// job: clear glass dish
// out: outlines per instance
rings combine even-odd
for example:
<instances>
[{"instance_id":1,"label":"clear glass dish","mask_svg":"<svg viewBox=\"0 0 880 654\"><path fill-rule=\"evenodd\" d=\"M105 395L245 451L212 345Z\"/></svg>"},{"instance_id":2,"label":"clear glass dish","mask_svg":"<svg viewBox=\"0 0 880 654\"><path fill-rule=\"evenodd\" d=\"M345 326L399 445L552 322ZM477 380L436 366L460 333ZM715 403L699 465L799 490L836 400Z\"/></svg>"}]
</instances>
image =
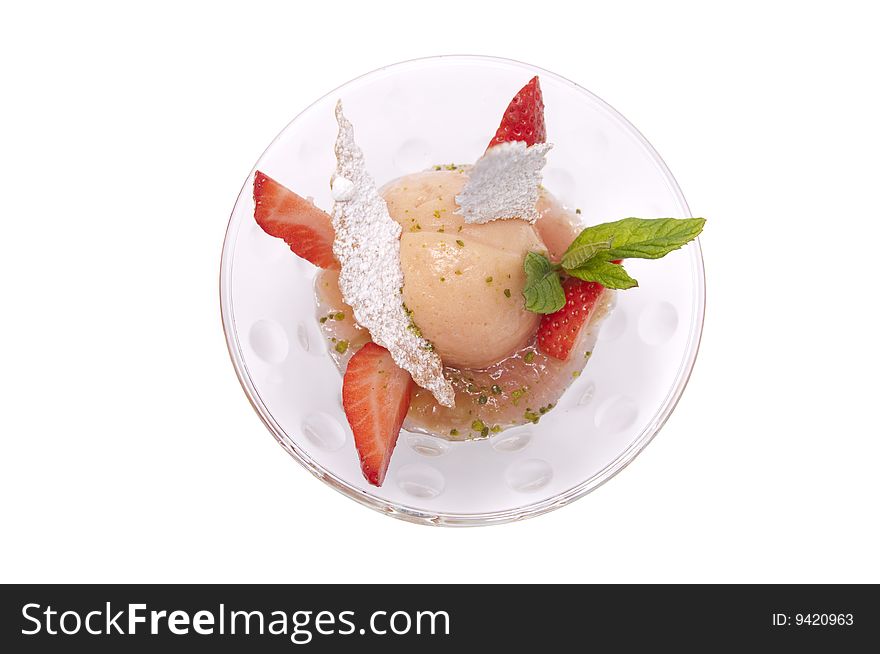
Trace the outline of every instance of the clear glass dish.
<instances>
[{"instance_id":1,"label":"clear glass dish","mask_svg":"<svg viewBox=\"0 0 880 654\"><path fill-rule=\"evenodd\" d=\"M685 388L699 348L705 305L704 270L698 242L657 261L631 260L627 266L641 287L617 294L617 306L602 326L594 353L583 373L539 424L504 431L486 440L456 443L402 431L383 488L373 488L362 478L351 434L341 406L341 380L317 326L313 293L314 267L293 255L284 243L263 233L253 220L252 174L247 178L231 215L222 253L220 291L222 319L232 363L247 397L271 433L295 460L328 485L366 506L395 517L422 524L462 526L500 523L539 515L584 496L619 472L649 443L669 417ZM663 161L641 134L609 105L581 87L546 70L510 60L473 56L444 56L397 63L352 80L306 108L272 142L255 166L328 211L332 205L328 180L334 168L334 103L341 98L377 184L440 163L472 163L481 155L511 97L534 74L540 75L546 108L548 139L553 144L543 184L568 206L579 208L585 225L628 217L686 217L691 215L681 191Z\"/></svg>"}]
</instances>

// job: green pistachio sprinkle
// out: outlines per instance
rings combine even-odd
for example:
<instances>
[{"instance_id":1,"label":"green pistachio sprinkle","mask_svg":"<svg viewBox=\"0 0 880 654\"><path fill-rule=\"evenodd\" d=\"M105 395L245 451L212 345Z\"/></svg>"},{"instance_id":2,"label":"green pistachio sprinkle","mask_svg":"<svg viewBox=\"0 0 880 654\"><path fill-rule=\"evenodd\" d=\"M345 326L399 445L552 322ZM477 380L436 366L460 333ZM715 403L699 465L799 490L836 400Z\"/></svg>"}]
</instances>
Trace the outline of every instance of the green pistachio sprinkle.
<instances>
[{"instance_id":1,"label":"green pistachio sprinkle","mask_svg":"<svg viewBox=\"0 0 880 654\"><path fill-rule=\"evenodd\" d=\"M586 351L584 355L584 359L588 359L591 356L592 352L590 351Z\"/></svg>"},{"instance_id":2,"label":"green pistachio sprinkle","mask_svg":"<svg viewBox=\"0 0 880 654\"><path fill-rule=\"evenodd\" d=\"M482 432L486 427L482 420L478 418L472 422L471 426L472 430L478 432Z\"/></svg>"},{"instance_id":3,"label":"green pistachio sprinkle","mask_svg":"<svg viewBox=\"0 0 880 654\"><path fill-rule=\"evenodd\" d=\"M511 397L513 401L514 405L516 405L518 401L525 393L525 389L520 388L515 390L511 393Z\"/></svg>"},{"instance_id":4,"label":"green pistachio sprinkle","mask_svg":"<svg viewBox=\"0 0 880 654\"><path fill-rule=\"evenodd\" d=\"M488 398L484 395L480 395L478 398L478 403L481 405L485 405L487 402Z\"/></svg>"},{"instance_id":5,"label":"green pistachio sprinkle","mask_svg":"<svg viewBox=\"0 0 880 654\"><path fill-rule=\"evenodd\" d=\"M461 232L463 227L462 225L459 225L457 229L458 232Z\"/></svg>"},{"instance_id":6,"label":"green pistachio sprinkle","mask_svg":"<svg viewBox=\"0 0 880 654\"><path fill-rule=\"evenodd\" d=\"M441 277L439 278L440 282L445 282L445 277Z\"/></svg>"},{"instance_id":7,"label":"green pistachio sprinkle","mask_svg":"<svg viewBox=\"0 0 880 654\"><path fill-rule=\"evenodd\" d=\"M325 317L321 317L319 321L321 324L325 323L328 319L326 316Z\"/></svg>"},{"instance_id":8,"label":"green pistachio sprinkle","mask_svg":"<svg viewBox=\"0 0 880 654\"><path fill-rule=\"evenodd\" d=\"M443 225L441 225L438 230L439 233L444 233L445 231L445 226Z\"/></svg>"},{"instance_id":9,"label":"green pistachio sprinkle","mask_svg":"<svg viewBox=\"0 0 880 654\"><path fill-rule=\"evenodd\" d=\"M349 343L347 340L341 340L335 344L335 349L338 353L343 354L347 351Z\"/></svg>"},{"instance_id":10,"label":"green pistachio sprinkle","mask_svg":"<svg viewBox=\"0 0 880 654\"><path fill-rule=\"evenodd\" d=\"M454 271L455 275L462 275L462 271L460 270L456 270Z\"/></svg>"},{"instance_id":11,"label":"green pistachio sprinkle","mask_svg":"<svg viewBox=\"0 0 880 654\"><path fill-rule=\"evenodd\" d=\"M467 387L467 389L469 393L473 393L477 391L477 387L473 384L469 384Z\"/></svg>"},{"instance_id":12,"label":"green pistachio sprinkle","mask_svg":"<svg viewBox=\"0 0 880 654\"><path fill-rule=\"evenodd\" d=\"M501 427L500 426L496 424L489 430L493 433L497 433L501 431Z\"/></svg>"},{"instance_id":13,"label":"green pistachio sprinkle","mask_svg":"<svg viewBox=\"0 0 880 654\"><path fill-rule=\"evenodd\" d=\"M535 352L534 350L530 350L525 354L523 358L526 363L532 363L534 360L535 356Z\"/></svg>"},{"instance_id":14,"label":"green pistachio sprinkle","mask_svg":"<svg viewBox=\"0 0 880 654\"><path fill-rule=\"evenodd\" d=\"M491 388L492 393L496 394L500 394L502 393L502 389L498 384L494 384Z\"/></svg>"},{"instance_id":15,"label":"green pistachio sprinkle","mask_svg":"<svg viewBox=\"0 0 880 654\"><path fill-rule=\"evenodd\" d=\"M577 370L576 370L572 372L572 378L575 379L579 377L581 373Z\"/></svg>"},{"instance_id":16,"label":"green pistachio sprinkle","mask_svg":"<svg viewBox=\"0 0 880 654\"><path fill-rule=\"evenodd\" d=\"M489 433L489 429L488 427L484 427L480 432L481 437L487 437Z\"/></svg>"},{"instance_id":17,"label":"green pistachio sprinkle","mask_svg":"<svg viewBox=\"0 0 880 654\"><path fill-rule=\"evenodd\" d=\"M433 211L433 215L435 219L439 219L441 217L440 212L437 208Z\"/></svg>"},{"instance_id":18,"label":"green pistachio sprinkle","mask_svg":"<svg viewBox=\"0 0 880 654\"><path fill-rule=\"evenodd\" d=\"M505 288L507 289L504 289L504 295L508 298L512 297L511 296L511 292L509 288Z\"/></svg>"},{"instance_id":19,"label":"green pistachio sprinkle","mask_svg":"<svg viewBox=\"0 0 880 654\"><path fill-rule=\"evenodd\" d=\"M442 168L442 166L440 165L434 165L433 168L436 171L440 171Z\"/></svg>"},{"instance_id":20,"label":"green pistachio sprinkle","mask_svg":"<svg viewBox=\"0 0 880 654\"><path fill-rule=\"evenodd\" d=\"M575 211L576 214L580 215L582 212L580 208L577 208Z\"/></svg>"},{"instance_id":21,"label":"green pistachio sprinkle","mask_svg":"<svg viewBox=\"0 0 880 654\"><path fill-rule=\"evenodd\" d=\"M450 430L450 435L453 436L457 436L459 433L459 431L455 428L454 428Z\"/></svg>"},{"instance_id":22,"label":"green pistachio sprinkle","mask_svg":"<svg viewBox=\"0 0 880 654\"><path fill-rule=\"evenodd\" d=\"M464 247L465 243L462 240L458 239L457 238L456 243L459 247Z\"/></svg>"},{"instance_id":23,"label":"green pistachio sprinkle","mask_svg":"<svg viewBox=\"0 0 880 654\"><path fill-rule=\"evenodd\" d=\"M492 283L493 279L492 275L485 278L486 283Z\"/></svg>"},{"instance_id":24,"label":"green pistachio sprinkle","mask_svg":"<svg viewBox=\"0 0 880 654\"><path fill-rule=\"evenodd\" d=\"M534 412L530 409L526 409L524 416L525 420L534 423L532 424L537 424L540 419L540 415Z\"/></svg>"},{"instance_id":25,"label":"green pistachio sprinkle","mask_svg":"<svg viewBox=\"0 0 880 654\"><path fill-rule=\"evenodd\" d=\"M341 321L345 319L345 313L340 311L340 312L335 313L333 316L334 320L339 321Z\"/></svg>"}]
</instances>

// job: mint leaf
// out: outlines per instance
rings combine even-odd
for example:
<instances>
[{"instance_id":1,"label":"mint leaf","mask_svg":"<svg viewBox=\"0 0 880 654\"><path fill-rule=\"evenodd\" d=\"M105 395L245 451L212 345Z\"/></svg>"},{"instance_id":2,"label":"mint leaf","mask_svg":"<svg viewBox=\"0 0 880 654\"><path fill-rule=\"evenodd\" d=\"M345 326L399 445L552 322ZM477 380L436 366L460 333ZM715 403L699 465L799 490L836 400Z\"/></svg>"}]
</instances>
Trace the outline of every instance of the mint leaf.
<instances>
[{"instance_id":1,"label":"mint leaf","mask_svg":"<svg viewBox=\"0 0 880 654\"><path fill-rule=\"evenodd\" d=\"M609 238L600 242L592 242L584 241L580 243L574 241L562 257L561 264L564 269L573 269L582 265L587 261L595 256L599 251L611 249L612 239Z\"/></svg>"},{"instance_id":2,"label":"mint leaf","mask_svg":"<svg viewBox=\"0 0 880 654\"><path fill-rule=\"evenodd\" d=\"M526 309L536 313L548 314L556 312L565 305L565 296L559 276L560 267L568 275L585 281L596 282L609 289L628 289L639 285L620 265L610 262L620 259L634 258L657 259L681 247L697 237L702 231L706 221L702 218L663 218L651 219L627 218L618 221L585 228L572 243L563 256L560 265L553 265L545 255L535 252L527 253L524 263L526 282L523 292Z\"/></svg>"},{"instance_id":3,"label":"mint leaf","mask_svg":"<svg viewBox=\"0 0 880 654\"><path fill-rule=\"evenodd\" d=\"M665 218L651 219L628 218L585 228L570 246L566 254L580 249L585 245L611 241L611 247L596 252L593 256L605 261L630 258L658 259L681 247L698 236L702 230L705 223L705 218L689 218L685 219Z\"/></svg>"},{"instance_id":4,"label":"mint leaf","mask_svg":"<svg viewBox=\"0 0 880 654\"><path fill-rule=\"evenodd\" d=\"M630 276L620 265L594 258L577 268L565 270L569 275L585 281L597 282L606 288L622 290L638 286L638 282Z\"/></svg>"},{"instance_id":5,"label":"mint leaf","mask_svg":"<svg viewBox=\"0 0 880 654\"><path fill-rule=\"evenodd\" d=\"M565 305L565 295L556 269L544 255L536 252L528 252L524 260L524 269L526 276L526 282L522 293L525 299L525 305L526 309L535 313L548 314L556 312Z\"/></svg>"}]
</instances>

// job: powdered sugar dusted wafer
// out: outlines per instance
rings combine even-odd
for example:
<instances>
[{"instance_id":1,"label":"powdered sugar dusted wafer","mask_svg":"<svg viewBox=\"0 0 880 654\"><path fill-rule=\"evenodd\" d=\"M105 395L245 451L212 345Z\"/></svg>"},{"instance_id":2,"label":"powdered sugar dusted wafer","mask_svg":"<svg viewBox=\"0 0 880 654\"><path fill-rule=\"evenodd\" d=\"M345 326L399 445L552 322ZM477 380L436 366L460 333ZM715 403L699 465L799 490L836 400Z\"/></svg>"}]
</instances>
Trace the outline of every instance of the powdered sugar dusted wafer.
<instances>
[{"instance_id":1,"label":"powdered sugar dusted wafer","mask_svg":"<svg viewBox=\"0 0 880 654\"><path fill-rule=\"evenodd\" d=\"M386 204L379 194L374 181L367 171L362 152L355 142L352 125L343 114L341 102L335 107L339 130L335 146L337 167L331 184L335 201L331 216L335 234L333 252L341 266L339 285L343 298L353 309L357 322L369 331L374 342L388 349L397 365L409 372L416 383L431 392L441 405L454 407L454 389L443 375L442 361L430 342L423 338L404 307L402 298L403 274L400 263L400 225L390 217Z\"/></svg>"},{"instance_id":2,"label":"powdered sugar dusted wafer","mask_svg":"<svg viewBox=\"0 0 880 654\"><path fill-rule=\"evenodd\" d=\"M456 213L463 215L466 223L485 223L497 219L520 218L533 223L540 216L536 209L542 177L542 170L546 162L546 155L553 144L541 143L528 147L524 141L502 143L489 148L469 171L468 180L461 192L456 197L459 207Z\"/></svg>"}]
</instances>

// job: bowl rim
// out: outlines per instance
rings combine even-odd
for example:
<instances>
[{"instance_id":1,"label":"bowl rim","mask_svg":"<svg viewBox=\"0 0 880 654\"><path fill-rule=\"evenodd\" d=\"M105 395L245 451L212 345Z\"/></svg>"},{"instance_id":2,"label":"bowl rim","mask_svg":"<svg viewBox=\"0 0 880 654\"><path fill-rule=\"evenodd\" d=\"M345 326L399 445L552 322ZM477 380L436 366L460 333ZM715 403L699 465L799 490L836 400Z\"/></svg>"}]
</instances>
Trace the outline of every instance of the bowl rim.
<instances>
[{"instance_id":1,"label":"bowl rim","mask_svg":"<svg viewBox=\"0 0 880 654\"><path fill-rule=\"evenodd\" d=\"M313 107L352 84L394 69L429 64L433 65L444 61L493 63L524 68L535 74L555 79L590 97L596 105L617 120L644 149L663 176L683 215L691 217L691 211L677 182L662 158L639 130L609 104L585 88L562 76L540 67L514 59L484 55L448 54L409 59L374 69L339 85L310 104L289 121L262 152L244 182L231 212L224 238L219 271L219 294L222 325L228 352L239 382L254 410L278 443L302 466L333 489L363 505L386 515L417 524L441 526L477 526L507 523L541 515L581 498L603 485L631 463L663 427L676 407L690 379L701 342L705 316L705 270L699 238L690 245L694 290L694 316L689 328L686 353L681 362L673 384L656 413L625 450L601 470L582 482L552 497L512 509L478 513L432 512L382 499L351 485L316 462L290 438L268 410L253 382L242 353L234 318L231 283L234 260L232 253L239 232L234 227L235 209L248 189L257 164L291 126Z\"/></svg>"}]
</instances>

